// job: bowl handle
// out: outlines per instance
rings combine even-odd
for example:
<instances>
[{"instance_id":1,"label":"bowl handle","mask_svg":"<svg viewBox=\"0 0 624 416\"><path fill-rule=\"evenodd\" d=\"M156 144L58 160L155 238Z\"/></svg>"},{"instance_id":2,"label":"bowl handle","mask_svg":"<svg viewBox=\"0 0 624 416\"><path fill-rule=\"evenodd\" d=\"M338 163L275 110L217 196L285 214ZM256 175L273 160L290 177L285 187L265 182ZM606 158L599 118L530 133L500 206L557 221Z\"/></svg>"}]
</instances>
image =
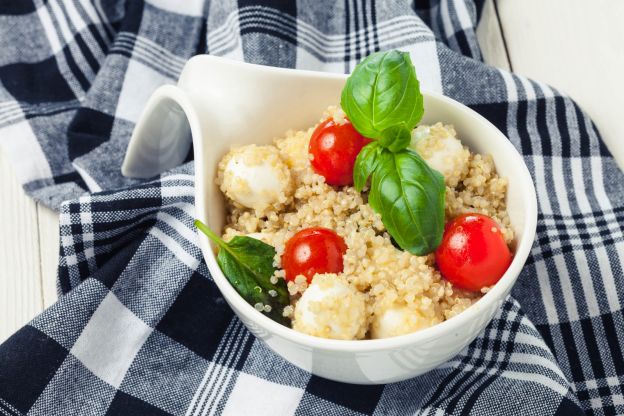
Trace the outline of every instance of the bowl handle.
<instances>
[{"instance_id":1,"label":"bowl handle","mask_svg":"<svg viewBox=\"0 0 624 416\"><path fill-rule=\"evenodd\" d=\"M144 179L153 177L179 165L186 159L192 143L191 127L188 119L195 119L195 112L191 103L185 92L176 86L166 85L158 88L151 96L132 134L121 169L122 174L127 177Z\"/></svg>"}]
</instances>

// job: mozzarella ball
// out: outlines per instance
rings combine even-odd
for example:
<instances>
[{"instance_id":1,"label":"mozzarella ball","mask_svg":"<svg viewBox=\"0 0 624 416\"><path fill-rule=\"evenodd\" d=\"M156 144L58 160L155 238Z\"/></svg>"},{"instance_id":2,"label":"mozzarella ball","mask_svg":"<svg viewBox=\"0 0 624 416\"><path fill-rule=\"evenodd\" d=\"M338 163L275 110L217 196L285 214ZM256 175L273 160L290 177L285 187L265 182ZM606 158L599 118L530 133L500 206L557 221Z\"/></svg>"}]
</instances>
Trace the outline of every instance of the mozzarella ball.
<instances>
[{"instance_id":1,"label":"mozzarella ball","mask_svg":"<svg viewBox=\"0 0 624 416\"><path fill-rule=\"evenodd\" d=\"M367 327L367 317L365 299L365 295L359 292L344 279L334 274L315 275L312 282L295 305L293 325L294 330L318 337L348 340L364 338Z\"/></svg>"},{"instance_id":2,"label":"mozzarella ball","mask_svg":"<svg viewBox=\"0 0 624 416\"><path fill-rule=\"evenodd\" d=\"M415 332L433 325L439 322L439 320L430 318L424 318L416 311L410 310L407 306L394 304L388 308L381 310L376 310L371 325L371 338L375 339L380 338L387 338Z\"/></svg>"},{"instance_id":3,"label":"mozzarella ball","mask_svg":"<svg viewBox=\"0 0 624 416\"><path fill-rule=\"evenodd\" d=\"M294 191L293 183L289 169L280 157L279 152L274 146L258 146L253 144L233 149L220 161L217 182L221 189L227 197L242 207L254 209L258 214L263 214L268 208L279 209L289 202Z\"/></svg>"},{"instance_id":4,"label":"mozzarella ball","mask_svg":"<svg viewBox=\"0 0 624 416\"><path fill-rule=\"evenodd\" d=\"M418 153L427 163L432 168L438 171L444 176L446 185L453 187L456 186L463 177L467 174L470 155L469 150L463 146L461 142L456 138L455 130L450 126L445 126L440 123L430 126L420 126L413 130L410 147Z\"/></svg>"}]
</instances>

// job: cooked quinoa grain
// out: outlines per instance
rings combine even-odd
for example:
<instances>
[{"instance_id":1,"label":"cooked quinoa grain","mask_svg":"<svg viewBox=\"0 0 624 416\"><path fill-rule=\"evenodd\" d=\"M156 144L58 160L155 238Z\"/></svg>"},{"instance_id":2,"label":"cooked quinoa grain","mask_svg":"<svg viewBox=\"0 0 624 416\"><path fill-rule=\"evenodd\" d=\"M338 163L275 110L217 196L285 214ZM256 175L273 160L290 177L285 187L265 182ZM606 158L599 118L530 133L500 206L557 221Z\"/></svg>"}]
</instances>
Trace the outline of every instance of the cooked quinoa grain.
<instances>
[{"instance_id":1,"label":"cooked quinoa grain","mask_svg":"<svg viewBox=\"0 0 624 416\"><path fill-rule=\"evenodd\" d=\"M333 230L343 238L348 248L343 258L344 268L341 274L316 275L309 286L305 276L299 276L287 283L292 305L284 310L284 316L293 318L293 329L316 336L340 339L382 338L410 333L437 324L464 311L484 294L455 289L435 268L433 254L417 257L394 246L380 218L367 203L367 193L360 193L350 186L337 188L327 185L323 177L314 173L311 167L308 145L314 126L306 130L286 132L285 137L275 138L273 146L254 146L235 149L222 160L219 166L218 182L228 199L228 215L223 237L226 241L237 235L249 235L276 247L275 265L277 270L271 281L285 278L280 261L285 244L296 232L309 227L324 227ZM498 223L506 242L511 245L513 235L505 205L507 180L498 176L491 157L472 153L458 140L452 126L437 124L430 126L420 126L413 131L411 147L444 176L446 185L446 221L462 213L477 212L490 216ZM227 165L235 155L243 152L248 160L254 160L259 149L271 155L272 165L279 166L281 189L269 204L265 198L259 206L242 203L236 199L235 181L227 179ZM344 114L338 107L330 107L322 118L335 117L336 122L344 121Z\"/></svg>"}]
</instances>

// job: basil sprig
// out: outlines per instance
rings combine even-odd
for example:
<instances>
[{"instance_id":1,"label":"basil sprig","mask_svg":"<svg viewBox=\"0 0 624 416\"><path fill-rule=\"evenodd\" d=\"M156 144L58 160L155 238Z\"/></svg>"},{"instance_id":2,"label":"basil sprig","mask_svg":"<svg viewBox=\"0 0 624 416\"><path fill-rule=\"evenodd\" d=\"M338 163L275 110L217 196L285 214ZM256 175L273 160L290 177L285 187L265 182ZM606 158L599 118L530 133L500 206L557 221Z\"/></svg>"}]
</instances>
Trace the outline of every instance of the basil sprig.
<instances>
[{"instance_id":1,"label":"basil sprig","mask_svg":"<svg viewBox=\"0 0 624 416\"><path fill-rule=\"evenodd\" d=\"M347 80L341 96L341 106L358 132L366 137L380 140L386 148L392 151L400 151L410 144L411 132L423 116L424 110L423 98L419 89L419 83L409 54L394 50L386 52L379 52L370 55L359 63Z\"/></svg>"},{"instance_id":2,"label":"basil sprig","mask_svg":"<svg viewBox=\"0 0 624 416\"><path fill-rule=\"evenodd\" d=\"M444 227L445 184L443 176L431 167L416 153L408 148L411 140L411 132L424 114L423 98L409 54L393 51L373 53L358 64L348 79L342 92L341 106L358 132L374 140L360 151L354 166L354 187L361 192L370 177L371 183L368 201L372 208L379 213L388 232L402 249L416 255L425 255L435 250L441 241Z\"/></svg>"},{"instance_id":3,"label":"basil sprig","mask_svg":"<svg viewBox=\"0 0 624 416\"><path fill-rule=\"evenodd\" d=\"M284 279L278 279L276 284L271 283L270 279L274 272L273 260L276 252L274 247L254 238L243 236L237 236L228 242L224 241L200 221L196 220L194 225L220 247L217 257L217 262L227 279L242 297L253 306L257 304L268 305L272 308L269 312L263 310L262 313L281 324L290 326L289 320L282 315L284 307L289 305L290 301L286 283Z\"/></svg>"}]
</instances>

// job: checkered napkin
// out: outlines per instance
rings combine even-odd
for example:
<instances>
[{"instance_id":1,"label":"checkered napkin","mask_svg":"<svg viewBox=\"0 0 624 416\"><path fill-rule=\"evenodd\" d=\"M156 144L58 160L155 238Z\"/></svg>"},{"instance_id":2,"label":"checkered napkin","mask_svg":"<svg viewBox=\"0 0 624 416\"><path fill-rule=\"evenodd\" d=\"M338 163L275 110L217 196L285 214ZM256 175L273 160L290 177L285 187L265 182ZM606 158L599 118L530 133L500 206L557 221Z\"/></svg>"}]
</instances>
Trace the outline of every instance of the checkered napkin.
<instances>
[{"instance_id":1,"label":"checkered napkin","mask_svg":"<svg viewBox=\"0 0 624 416\"><path fill-rule=\"evenodd\" d=\"M0 141L29 195L61 211L61 251L58 282L61 299L0 346L0 415L59 415L80 414L158 415L162 414L301 415L419 414L534 415L624 414L624 320L622 309L624 298L624 176L602 143L593 124L571 100L549 87L483 64L474 32L483 4L469 0L430 0L411 7L403 2L361 0L280 2L276 0L201 1L147 0L110 1L4 0L0 3ZM187 58L203 52L262 64L348 73L369 52L392 48L410 51L424 89L443 93L468 105L496 124L522 153L536 183L539 205L537 239L511 296L479 337L455 358L427 374L399 383L376 386L355 386L323 380L287 363L250 335L222 299L202 259L193 226L193 168L192 161L147 183L121 177L120 166L130 133L149 94L159 85L174 82Z\"/></svg>"}]
</instances>

